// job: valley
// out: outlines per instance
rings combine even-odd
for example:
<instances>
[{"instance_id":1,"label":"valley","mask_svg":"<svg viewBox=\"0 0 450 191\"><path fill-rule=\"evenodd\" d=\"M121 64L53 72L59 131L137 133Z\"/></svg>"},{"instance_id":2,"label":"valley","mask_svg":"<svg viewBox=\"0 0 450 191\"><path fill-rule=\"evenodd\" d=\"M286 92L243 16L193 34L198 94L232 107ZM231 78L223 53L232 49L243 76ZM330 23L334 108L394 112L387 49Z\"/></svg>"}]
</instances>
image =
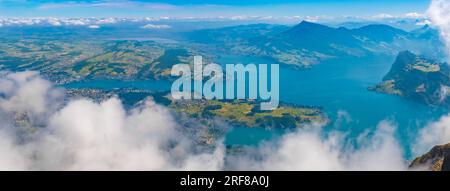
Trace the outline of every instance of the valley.
<instances>
[{"instance_id":1,"label":"valley","mask_svg":"<svg viewBox=\"0 0 450 191\"><path fill-rule=\"evenodd\" d=\"M76 28L43 29L30 32L22 28L25 38L19 37L10 29L1 28L5 33L0 34L0 66L2 70L17 71L36 70L60 87L66 88L70 99L90 98L98 102L117 95L129 110L148 98L154 99L156 103L170 108L181 124L187 127L185 133L196 137L198 145L207 146L224 137L229 153L240 153L245 148L257 145L264 141L271 140L274 136L297 129L307 129L316 125L322 127L325 135L336 130L348 133L346 140L351 142L362 134L375 129L380 122L387 119L395 121L399 127L397 137L405 152L406 159L415 157L410 150L411 140L418 128L448 112L447 99L441 99L441 87L449 86L446 75L448 68L442 63L433 60L439 58L444 54L442 49L431 51L429 47L441 47L437 31L428 25L408 32L385 25L374 24L352 29L335 27L304 21L294 26L263 24L242 25L176 32L153 32L141 29L135 31L127 38L125 29L111 28L109 32L89 32ZM258 111L258 101L250 100L233 101L201 100L174 101L167 98L167 93L174 78L170 76L170 69L175 64L191 64L195 55L202 55L206 63L231 64L280 64L280 92L281 104L278 109L268 112ZM422 58L416 55L427 55L430 59ZM18 116L21 122L27 118ZM418 44L424 46L410 46Z\"/></svg>"}]
</instances>

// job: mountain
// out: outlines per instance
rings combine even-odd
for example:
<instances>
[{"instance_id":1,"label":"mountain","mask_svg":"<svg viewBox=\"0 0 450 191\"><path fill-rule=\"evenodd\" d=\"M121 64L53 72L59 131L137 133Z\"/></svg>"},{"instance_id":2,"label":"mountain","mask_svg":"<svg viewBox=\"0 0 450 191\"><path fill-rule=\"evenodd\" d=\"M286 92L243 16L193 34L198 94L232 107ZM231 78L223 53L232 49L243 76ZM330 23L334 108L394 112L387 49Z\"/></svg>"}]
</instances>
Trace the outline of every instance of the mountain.
<instances>
[{"instance_id":1,"label":"mountain","mask_svg":"<svg viewBox=\"0 0 450 191\"><path fill-rule=\"evenodd\" d=\"M413 160L409 167L412 169L424 169L435 171L450 171L450 142L449 144L434 146L430 151L423 155Z\"/></svg>"},{"instance_id":2,"label":"mountain","mask_svg":"<svg viewBox=\"0 0 450 191\"><path fill-rule=\"evenodd\" d=\"M335 28L311 22L303 21L303 22L280 34L251 41L266 52L268 56L274 57L277 60L284 63L293 64L298 66L307 67L333 57L362 57L372 55L393 55L393 53L403 49L404 45L409 44L417 39L414 36L405 31L386 25L375 24L353 29L348 29L343 27Z\"/></svg>"},{"instance_id":3,"label":"mountain","mask_svg":"<svg viewBox=\"0 0 450 191\"><path fill-rule=\"evenodd\" d=\"M224 55L230 55L234 54L247 56L264 57L285 65L301 68L307 68L328 59L349 57L356 58L375 55L382 56L391 56L408 46L413 51L436 57L444 53L438 47L444 47L440 41L437 31L428 26L414 31L408 32L386 25L374 24L354 29L350 29L342 27L336 28L310 22L304 21L294 26L290 26L266 24L255 24L196 30L189 32L166 32L143 29L139 24L127 25L110 25L95 29L78 26L67 26L55 27L47 26L7 27L1 28L0 39L0 68L14 71L31 70L36 70L48 78L58 83L87 79L160 79L169 77L171 65L182 63L189 63L193 55L203 55L205 61L211 61Z\"/></svg>"},{"instance_id":4,"label":"mountain","mask_svg":"<svg viewBox=\"0 0 450 191\"><path fill-rule=\"evenodd\" d=\"M233 27L215 29L201 30L192 32L186 37L190 40L199 43L209 42L210 44L214 44L222 50L229 51L238 54L260 56L273 59L278 62L302 68L309 67L322 61L336 57L362 57L372 55L393 55L407 47L419 47L413 51L419 52L426 51L432 47L437 47L435 39L439 38L439 34L430 32L425 28L422 35L417 31L414 33L407 32L387 25L379 24L373 24L353 29L350 29L342 27L336 28L316 23L305 21L289 28L283 26L265 25L245 25ZM426 46L418 46L421 44L426 44Z\"/></svg>"},{"instance_id":5,"label":"mountain","mask_svg":"<svg viewBox=\"0 0 450 191\"><path fill-rule=\"evenodd\" d=\"M342 27L350 29L354 29L359 28L372 24L381 24L377 22L361 21L362 22L354 21L347 21L349 22L335 23L330 23L329 27L330 26L335 27L337 28Z\"/></svg>"},{"instance_id":6,"label":"mountain","mask_svg":"<svg viewBox=\"0 0 450 191\"><path fill-rule=\"evenodd\" d=\"M354 29L348 29L343 27L335 28L329 27L324 25L303 21L284 33L288 35L289 39L304 42L318 43L317 39L318 40L326 42L329 44L331 43L342 44L359 44L362 40L358 37L364 37L372 41L379 42L392 42L396 37L403 36L407 35L408 33L402 30L394 28L388 25L376 24L369 25Z\"/></svg>"},{"instance_id":7,"label":"mountain","mask_svg":"<svg viewBox=\"0 0 450 191\"><path fill-rule=\"evenodd\" d=\"M400 29L395 28L388 25L378 24L374 24L370 25L364 26L363 27L355 29L352 30L352 34L358 36L363 36L373 41L380 42L393 42L396 38L403 37L407 37L408 33L407 32Z\"/></svg>"},{"instance_id":8,"label":"mountain","mask_svg":"<svg viewBox=\"0 0 450 191\"><path fill-rule=\"evenodd\" d=\"M424 25L424 26L418 29L411 31L410 33L414 35L418 38L423 39L439 39L439 31L432 28L428 25Z\"/></svg>"},{"instance_id":9,"label":"mountain","mask_svg":"<svg viewBox=\"0 0 450 191\"><path fill-rule=\"evenodd\" d=\"M320 51L326 53L334 53L332 46L333 44L340 45L356 46L357 44L352 34L351 30L342 27L340 28L334 28L314 23L304 21L299 24L281 34L277 36L274 40L281 40L286 42L290 45L292 45L298 48L304 48L315 51Z\"/></svg>"},{"instance_id":10,"label":"mountain","mask_svg":"<svg viewBox=\"0 0 450 191\"><path fill-rule=\"evenodd\" d=\"M210 44L214 44L235 43L241 41L246 41L250 39L259 37L264 36L270 36L281 32L285 30L289 29L289 27L281 25L261 24L251 24L249 25L241 25L228 27L209 29L197 30L189 32L184 33L185 38L186 38L197 43Z\"/></svg>"},{"instance_id":11,"label":"mountain","mask_svg":"<svg viewBox=\"0 0 450 191\"><path fill-rule=\"evenodd\" d=\"M450 105L450 99L447 99L448 92L450 89L450 69L447 63L443 63L418 56L408 51L404 51L399 53L389 72L384 77L382 82L375 86L368 88L371 90L384 93L398 95L410 99L431 105L435 105L449 107Z\"/></svg>"},{"instance_id":12,"label":"mountain","mask_svg":"<svg viewBox=\"0 0 450 191\"><path fill-rule=\"evenodd\" d=\"M443 41L441 40L439 32L436 28L431 27L428 25L424 25L424 26L418 29L410 31L410 36L414 39L414 43L408 45L408 49L413 51L416 52L420 52L421 54L430 56L434 58L440 58L445 56L446 54L445 45Z\"/></svg>"}]
</instances>

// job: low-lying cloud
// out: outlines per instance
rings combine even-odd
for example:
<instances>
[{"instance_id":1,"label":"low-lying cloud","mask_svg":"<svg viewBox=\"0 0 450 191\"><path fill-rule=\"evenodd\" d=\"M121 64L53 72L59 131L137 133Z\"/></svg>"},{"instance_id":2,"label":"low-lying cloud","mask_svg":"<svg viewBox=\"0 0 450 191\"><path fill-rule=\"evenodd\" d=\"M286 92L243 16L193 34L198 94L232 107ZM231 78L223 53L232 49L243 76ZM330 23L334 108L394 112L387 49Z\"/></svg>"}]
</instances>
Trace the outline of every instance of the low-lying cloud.
<instances>
[{"instance_id":1,"label":"low-lying cloud","mask_svg":"<svg viewBox=\"0 0 450 191\"><path fill-rule=\"evenodd\" d=\"M0 82L0 94L2 95L0 98L0 108L7 112L26 112L34 114L42 114L51 110L52 106L56 106L54 101L61 101L63 97L63 91L54 87L50 82L41 78L37 72L29 72L11 73L6 73L0 74L1 77Z\"/></svg>"},{"instance_id":2,"label":"low-lying cloud","mask_svg":"<svg viewBox=\"0 0 450 191\"><path fill-rule=\"evenodd\" d=\"M0 129L0 169L5 170L201 170L218 170L222 168L223 149L219 146L212 152L202 152L196 153L191 147L192 142L177 130L178 126L169 111L150 100L127 112L119 99L114 98L98 103L84 99L71 101L55 110L50 110L55 102L53 94L61 91L51 86L49 82L42 79L35 72L22 72L4 75L1 81L0 117L2 121ZM17 116L31 116L48 112L44 110L49 108L47 118L35 124L33 120L17 118ZM29 123L25 127L22 123Z\"/></svg>"},{"instance_id":3,"label":"low-lying cloud","mask_svg":"<svg viewBox=\"0 0 450 191\"><path fill-rule=\"evenodd\" d=\"M63 90L54 87L35 72L5 73L0 80L0 118L2 122L0 128L0 170L224 170L229 169L252 170L406 170L406 164L402 149L395 139L395 125L383 121L372 135L364 134L358 142L358 148L348 144L344 133L332 132L324 137L320 127L313 127L288 133L280 138L263 144L249 152L236 156L227 156L222 141L217 141L212 149L207 150L195 149L192 138L182 133L181 127L168 109L155 103L150 99L130 110L125 110L119 98L114 98L98 103L85 99L71 100L62 104ZM19 116L35 116L45 118L38 121L31 120L27 117L21 118Z\"/></svg>"},{"instance_id":4,"label":"low-lying cloud","mask_svg":"<svg viewBox=\"0 0 450 191\"><path fill-rule=\"evenodd\" d=\"M448 0L432 0L432 1L427 11L427 14L433 24L439 28L440 34L447 47L446 46L447 57L449 57L449 62L447 63L450 63L450 10L450 1Z\"/></svg>"},{"instance_id":5,"label":"low-lying cloud","mask_svg":"<svg viewBox=\"0 0 450 191\"><path fill-rule=\"evenodd\" d=\"M414 152L418 154L424 153L436 145L440 145L450 143L450 114L446 114L448 115L443 116L437 121L432 122L422 129L419 132L416 144L413 149Z\"/></svg>"},{"instance_id":6,"label":"low-lying cloud","mask_svg":"<svg viewBox=\"0 0 450 191\"><path fill-rule=\"evenodd\" d=\"M178 9L178 6L170 4L164 3L156 3L148 2L134 1L124 0L120 1L108 0L98 0L100 1L86 2L71 2L53 3L49 3L43 4L38 7L40 9L53 9L70 8L83 7L112 8L119 8L138 9L143 10L141 9L152 10L162 10L166 11L170 10L174 10Z\"/></svg>"},{"instance_id":7,"label":"low-lying cloud","mask_svg":"<svg viewBox=\"0 0 450 191\"><path fill-rule=\"evenodd\" d=\"M395 127L391 122L383 121L378 126L373 135L363 134L364 137L357 143L355 148L355 143L350 143L346 141L346 135L338 132L332 132L326 136L316 127L311 129L300 130L284 135L278 142L269 142L262 145L253 155L239 156L232 159L235 169L246 168L252 170L256 170L260 169L265 170L343 170L407 170L407 164L403 157L403 151L399 144L394 137Z\"/></svg>"},{"instance_id":8,"label":"low-lying cloud","mask_svg":"<svg viewBox=\"0 0 450 191\"><path fill-rule=\"evenodd\" d=\"M160 25L152 24L148 24L146 25L141 28L148 29L167 29L172 28L168 25Z\"/></svg>"}]
</instances>

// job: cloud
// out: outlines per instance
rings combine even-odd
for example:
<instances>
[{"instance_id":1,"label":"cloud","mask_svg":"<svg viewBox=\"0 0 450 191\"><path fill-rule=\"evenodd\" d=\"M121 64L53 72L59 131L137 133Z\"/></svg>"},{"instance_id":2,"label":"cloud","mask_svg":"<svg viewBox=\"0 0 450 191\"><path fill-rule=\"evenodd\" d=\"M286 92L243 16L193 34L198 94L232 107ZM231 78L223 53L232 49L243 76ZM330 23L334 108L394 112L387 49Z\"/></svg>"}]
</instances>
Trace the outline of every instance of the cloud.
<instances>
[{"instance_id":1,"label":"cloud","mask_svg":"<svg viewBox=\"0 0 450 191\"><path fill-rule=\"evenodd\" d=\"M267 15L263 16L251 15L239 15L213 16L169 16L147 17L137 18L133 17L127 18L121 18L109 17L105 18L101 17L79 18L64 18L42 17L20 18L0 18L0 24L7 26L30 26L39 25L62 26L81 26L98 25L131 23L147 23L151 22L152 24L147 27L152 28L167 28L167 25L162 24L158 24L158 22L163 20L182 21L238 21L255 22L278 23L283 23L288 24L297 23L303 20L314 22L334 22L357 21L369 21L380 20L387 23L395 23L395 21L407 21L413 24L418 23L418 25L431 22L424 18L412 18L415 17L420 17L420 13L409 13L405 15L395 15L383 14L367 17L345 16L329 16L325 15L313 16L273 16ZM195 10L194 6L188 10Z\"/></svg>"},{"instance_id":2,"label":"cloud","mask_svg":"<svg viewBox=\"0 0 450 191\"><path fill-rule=\"evenodd\" d=\"M8 132L0 128L0 155L1 153L0 162L0 170L25 170L28 164L26 158L24 158L20 152L20 147L18 147L16 143L11 138L15 136L13 135L12 135Z\"/></svg>"},{"instance_id":3,"label":"cloud","mask_svg":"<svg viewBox=\"0 0 450 191\"><path fill-rule=\"evenodd\" d=\"M374 15L369 18L365 18L368 19L385 20L405 19L420 19L418 20L426 19L427 15L422 13L412 12L408 12L410 13L400 14L394 14L382 13ZM363 16L362 18L364 18Z\"/></svg>"},{"instance_id":4,"label":"cloud","mask_svg":"<svg viewBox=\"0 0 450 191\"><path fill-rule=\"evenodd\" d=\"M150 101L140 108L135 108L129 115L124 109L119 99L113 98L100 103L96 103L86 100L80 100L72 101L66 106L50 117L48 125L43 129L38 129L26 143L18 143L13 135L3 135L0 150L2 154L0 169L5 170L11 169L30 170L201 170L218 170L222 168L223 148L219 147L212 153L208 152L194 154L191 148L191 142L176 130L176 124L167 110Z\"/></svg>"},{"instance_id":5,"label":"cloud","mask_svg":"<svg viewBox=\"0 0 450 191\"><path fill-rule=\"evenodd\" d=\"M50 17L46 18L42 17L38 17L34 18L0 18L0 24L7 26L22 26L27 25L25 26L39 25L62 26L77 26L94 25L98 25L115 24L121 22L136 22L147 21L151 18L145 18L140 19L132 18L56 18ZM161 20L158 18L152 18L155 21Z\"/></svg>"},{"instance_id":6,"label":"cloud","mask_svg":"<svg viewBox=\"0 0 450 191\"><path fill-rule=\"evenodd\" d=\"M441 37L445 43L447 47L446 48L447 55L449 58L449 62L447 63L450 63L450 10L450 1L446 0L432 0L432 1L428 8L427 13L428 16L433 24L439 28Z\"/></svg>"},{"instance_id":7,"label":"cloud","mask_svg":"<svg viewBox=\"0 0 450 191\"><path fill-rule=\"evenodd\" d=\"M53 110L56 102L61 102L64 92L60 89L54 88L50 82L43 79L39 76L39 73L30 71L15 73L3 73L0 80L0 101L0 108L4 111L11 113L28 113L40 115Z\"/></svg>"},{"instance_id":8,"label":"cloud","mask_svg":"<svg viewBox=\"0 0 450 191\"><path fill-rule=\"evenodd\" d=\"M113 24L118 22L116 18L102 18L97 20L94 22L97 24Z\"/></svg>"},{"instance_id":9,"label":"cloud","mask_svg":"<svg viewBox=\"0 0 450 191\"><path fill-rule=\"evenodd\" d=\"M58 19L50 18L46 21L51 25L54 26L61 26L62 24Z\"/></svg>"},{"instance_id":10,"label":"cloud","mask_svg":"<svg viewBox=\"0 0 450 191\"><path fill-rule=\"evenodd\" d=\"M98 25L89 25L88 28L94 29L98 29L101 27Z\"/></svg>"},{"instance_id":11,"label":"cloud","mask_svg":"<svg viewBox=\"0 0 450 191\"><path fill-rule=\"evenodd\" d=\"M432 22L428 20L425 19L425 20L417 22L416 23L417 26L421 26L428 25L432 24Z\"/></svg>"},{"instance_id":12,"label":"cloud","mask_svg":"<svg viewBox=\"0 0 450 191\"><path fill-rule=\"evenodd\" d=\"M51 117L47 131L51 132L40 138L36 151L40 151L37 155L40 162L39 166L45 169L66 170L194 170L204 164L205 170L216 170L221 168L220 162L216 165L215 161L220 161L220 153L204 154L198 155L190 153L190 142L175 129L177 125L168 110L149 101L144 106L132 110L128 115L119 100L114 98L98 104L85 100L72 101L60 111ZM215 154L219 154L219 160L211 160Z\"/></svg>"},{"instance_id":13,"label":"cloud","mask_svg":"<svg viewBox=\"0 0 450 191\"><path fill-rule=\"evenodd\" d=\"M372 16L372 18L377 19L392 19L396 17L390 14L384 13L380 13L382 14L379 14Z\"/></svg>"},{"instance_id":14,"label":"cloud","mask_svg":"<svg viewBox=\"0 0 450 191\"><path fill-rule=\"evenodd\" d=\"M319 22L320 18L321 17L315 16L308 16L303 20L310 22Z\"/></svg>"},{"instance_id":15,"label":"cloud","mask_svg":"<svg viewBox=\"0 0 450 191\"><path fill-rule=\"evenodd\" d=\"M54 88L50 82L44 80L35 72L7 73L0 78L1 97L0 108L0 170L7 170L201 170L215 170L222 169L224 150L219 144L212 152L193 151L193 141L182 133L169 110L149 100L137 107L129 111L125 110L120 100L116 98L112 98L99 103L88 100L70 100L64 105L59 105L59 89ZM38 123L28 118L22 118L22 113L28 116L38 115L47 117ZM41 115L45 112L49 115Z\"/></svg>"},{"instance_id":16,"label":"cloud","mask_svg":"<svg viewBox=\"0 0 450 191\"><path fill-rule=\"evenodd\" d=\"M418 19L422 18L426 18L426 15L421 13L413 12L409 13L407 13L403 16L406 18Z\"/></svg>"},{"instance_id":17,"label":"cloud","mask_svg":"<svg viewBox=\"0 0 450 191\"><path fill-rule=\"evenodd\" d=\"M402 154L403 152L399 144L394 137L395 126L387 121L384 121L379 124L377 129L372 135L360 140L358 149L352 145L346 144L345 137L342 133L334 132L325 137L322 135L321 131L316 128L304 130L300 130L284 135L277 143L270 142L260 147L256 153L262 156L256 157L250 156L240 157L236 157L234 163L238 164L235 168L239 169L258 170L332 170L406 170L407 166Z\"/></svg>"},{"instance_id":18,"label":"cloud","mask_svg":"<svg viewBox=\"0 0 450 191\"><path fill-rule=\"evenodd\" d=\"M353 120L348 112L344 110L338 110L336 119L334 123L334 126L336 129L342 127L340 126L345 125L353 121Z\"/></svg>"},{"instance_id":19,"label":"cloud","mask_svg":"<svg viewBox=\"0 0 450 191\"><path fill-rule=\"evenodd\" d=\"M69 8L80 7L87 8L85 7L98 8L122 8L146 10L161 10L165 11L170 10L174 10L178 9L178 6L173 5L165 3L160 3L146 2L138 1L116 0L97 0L99 1L85 2L69 2L51 3L47 3L43 4L38 7L40 9L54 9Z\"/></svg>"},{"instance_id":20,"label":"cloud","mask_svg":"<svg viewBox=\"0 0 450 191\"><path fill-rule=\"evenodd\" d=\"M404 152L395 137L396 125L390 121L381 121L375 130L364 132L356 138L348 137L348 133L335 130L324 133L321 126L315 125L284 134L280 138L265 142L238 155L228 154L222 141L216 141L210 149L201 149L195 142L195 138L186 133L186 128L179 124L170 110L148 99L132 109L126 110L118 98L112 98L98 103L85 99L68 100L61 105L62 90L54 87L35 72L21 72L17 73L4 73L0 78L0 98L0 170L225 170L380 170L407 170L407 163L403 156ZM450 141L450 114L425 127L419 134L417 145L428 148L433 145ZM28 116L40 116L44 120L36 121L21 117L24 112ZM343 122L352 119L346 112L339 112Z\"/></svg>"},{"instance_id":21,"label":"cloud","mask_svg":"<svg viewBox=\"0 0 450 191\"><path fill-rule=\"evenodd\" d=\"M141 28L148 29L168 29L172 27L168 25L160 25L152 24L148 24L144 26Z\"/></svg>"},{"instance_id":22,"label":"cloud","mask_svg":"<svg viewBox=\"0 0 450 191\"><path fill-rule=\"evenodd\" d=\"M434 146L437 145L445 144L450 142L450 114L447 114L439 119L439 120L431 123L419 131L418 137L416 142L416 146L415 144L413 150L416 154L422 154L426 152Z\"/></svg>"}]
</instances>

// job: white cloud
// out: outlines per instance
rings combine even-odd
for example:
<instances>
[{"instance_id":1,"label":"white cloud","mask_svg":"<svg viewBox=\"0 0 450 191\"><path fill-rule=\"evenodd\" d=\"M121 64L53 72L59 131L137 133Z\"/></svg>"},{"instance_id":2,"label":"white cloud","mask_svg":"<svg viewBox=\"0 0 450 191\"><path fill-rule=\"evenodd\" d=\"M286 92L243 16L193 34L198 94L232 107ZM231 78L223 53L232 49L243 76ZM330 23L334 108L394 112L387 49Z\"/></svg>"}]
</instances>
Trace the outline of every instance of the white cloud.
<instances>
[{"instance_id":1,"label":"white cloud","mask_svg":"<svg viewBox=\"0 0 450 191\"><path fill-rule=\"evenodd\" d=\"M234 20L244 20L248 19L248 16L244 15L237 15L229 17L229 19Z\"/></svg>"},{"instance_id":2,"label":"white cloud","mask_svg":"<svg viewBox=\"0 0 450 191\"><path fill-rule=\"evenodd\" d=\"M433 23L432 22L428 20L424 20L422 21L416 22L416 25L419 26L429 25Z\"/></svg>"},{"instance_id":3,"label":"white cloud","mask_svg":"<svg viewBox=\"0 0 450 191\"><path fill-rule=\"evenodd\" d=\"M56 26L61 26L62 25L60 21L58 19L50 18L46 21L51 25Z\"/></svg>"},{"instance_id":4,"label":"white cloud","mask_svg":"<svg viewBox=\"0 0 450 191\"><path fill-rule=\"evenodd\" d=\"M411 18L416 19L425 18L426 16L425 14L414 12L410 12L412 13L407 13L403 16L406 18Z\"/></svg>"},{"instance_id":5,"label":"white cloud","mask_svg":"<svg viewBox=\"0 0 450 191\"><path fill-rule=\"evenodd\" d=\"M196 150L192 139L181 131L180 127L168 109L149 100L130 110L126 110L119 99L114 98L98 103L87 100L71 100L65 105L60 104L60 91L44 80L35 72L21 72L2 75L0 79L0 93L2 97L0 110L0 170L221 170L226 169L249 170L407 170L407 163L403 156L403 150L395 138L396 126L388 121L380 122L376 130L364 132L357 139L349 138L345 132L334 131L326 133L318 126L298 130L284 135L280 138L264 143L248 153L237 156L227 156L222 141L217 141L214 150ZM450 116L446 116L438 121L429 125L420 132L416 144L427 149L435 144L450 142ZM31 121L29 126L25 127L14 123L18 112L25 112L29 115L37 115L47 117L38 123ZM341 117L346 121L352 119L346 112L340 112ZM33 131L23 131L22 128L33 128Z\"/></svg>"},{"instance_id":6,"label":"white cloud","mask_svg":"<svg viewBox=\"0 0 450 191\"><path fill-rule=\"evenodd\" d=\"M354 120L352 118L350 115L347 111L343 110L338 110L337 112L337 116L334 122L334 128L338 129L339 128L343 125L346 125Z\"/></svg>"},{"instance_id":7,"label":"white cloud","mask_svg":"<svg viewBox=\"0 0 450 191\"><path fill-rule=\"evenodd\" d=\"M433 24L434 25L438 27L440 31L440 34L446 45L447 51L447 55L449 58L449 62L448 62L450 65L450 10L450 1L446 0L432 0L432 1L427 11L427 14Z\"/></svg>"},{"instance_id":8,"label":"white cloud","mask_svg":"<svg viewBox=\"0 0 450 191\"><path fill-rule=\"evenodd\" d=\"M173 19L171 17L167 16L160 16L159 19L162 20L168 20Z\"/></svg>"},{"instance_id":9,"label":"white cloud","mask_svg":"<svg viewBox=\"0 0 450 191\"><path fill-rule=\"evenodd\" d=\"M141 28L148 29L168 29L172 27L168 25L160 25L152 24L148 24L144 26Z\"/></svg>"},{"instance_id":10,"label":"white cloud","mask_svg":"<svg viewBox=\"0 0 450 191\"><path fill-rule=\"evenodd\" d=\"M319 22L320 18L321 17L315 16L308 16L303 20L310 22Z\"/></svg>"},{"instance_id":11,"label":"white cloud","mask_svg":"<svg viewBox=\"0 0 450 191\"><path fill-rule=\"evenodd\" d=\"M85 19L79 19L74 18L70 19L62 19L62 22L66 23L64 24L67 25L87 25L89 21Z\"/></svg>"},{"instance_id":12,"label":"white cloud","mask_svg":"<svg viewBox=\"0 0 450 191\"><path fill-rule=\"evenodd\" d=\"M301 130L285 135L276 143L268 143L259 148L258 153L263 155L262 160L250 156L242 157L237 157L235 163L239 165L235 168L242 169L257 170L261 169L266 170L407 170L406 162L403 157L403 152L399 144L394 137L395 126L387 121L384 121L379 124L377 129L372 137L366 137L358 143L360 147L357 149L351 145L347 145L343 134L335 132L324 138L319 130L315 129L305 130Z\"/></svg>"},{"instance_id":13,"label":"white cloud","mask_svg":"<svg viewBox=\"0 0 450 191\"><path fill-rule=\"evenodd\" d=\"M8 132L0 128L0 155L1 153L0 162L0 170L21 170L25 169L28 165L27 159L20 154L20 148L11 138L15 136L13 135L12 135Z\"/></svg>"},{"instance_id":14,"label":"white cloud","mask_svg":"<svg viewBox=\"0 0 450 191\"><path fill-rule=\"evenodd\" d=\"M94 29L98 29L101 27L98 25L89 25L88 28Z\"/></svg>"},{"instance_id":15,"label":"white cloud","mask_svg":"<svg viewBox=\"0 0 450 191\"><path fill-rule=\"evenodd\" d=\"M193 153L192 148L192 141L179 132L177 124L168 110L150 100L130 111L126 111L119 100L116 97L98 104L88 100L71 100L65 106L59 105L59 89L53 88L49 82L42 79L34 72L20 72L3 75L0 79L0 92L2 96L0 107L0 169L5 170L200 170L215 170L222 169L224 148L219 145L213 152L203 152ZM46 118L38 123L16 118L21 116L20 111L31 116L47 113ZM23 128L35 130L24 132ZM14 122L21 120L20 125ZM23 126L24 122L30 125Z\"/></svg>"},{"instance_id":16,"label":"white cloud","mask_svg":"<svg viewBox=\"0 0 450 191\"><path fill-rule=\"evenodd\" d=\"M64 8L85 7L108 8L126 8L153 10L174 10L178 9L178 6L170 4L164 3L156 3L148 2L134 1L122 0L124 1L112 0L98 0L100 1L88 2L67 2L53 3L49 3L43 4L38 7L40 9L59 9Z\"/></svg>"},{"instance_id":17,"label":"white cloud","mask_svg":"<svg viewBox=\"0 0 450 191\"><path fill-rule=\"evenodd\" d=\"M28 25L26 26L37 25L41 25L62 26L75 26L94 25L115 24L121 22L136 22L145 21L150 18L135 19L137 18L64 18L42 17L38 17L34 18L4 18L0 19L0 24L7 26L21 26ZM152 19L156 21L161 19Z\"/></svg>"},{"instance_id":18,"label":"white cloud","mask_svg":"<svg viewBox=\"0 0 450 191\"><path fill-rule=\"evenodd\" d=\"M380 13L382 14L379 14L372 16L372 18L377 19L392 19L396 17L390 14L384 13Z\"/></svg>"},{"instance_id":19,"label":"white cloud","mask_svg":"<svg viewBox=\"0 0 450 191\"><path fill-rule=\"evenodd\" d=\"M157 21L161 19L150 17L146 17L144 18L143 19L143 20L148 22L153 21Z\"/></svg>"},{"instance_id":20,"label":"white cloud","mask_svg":"<svg viewBox=\"0 0 450 191\"><path fill-rule=\"evenodd\" d=\"M37 72L26 71L26 72L4 74L0 80L0 94L5 95L0 98L0 108L7 112L21 113L26 112L40 115L52 110L56 100L61 101L63 96L62 90L54 88L51 83L41 78Z\"/></svg>"},{"instance_id":21,"label":"white cloud","mask_svg":"<svg viewBox=\"0 0 450 191\"><path fill-rule=\"evenodd\" d=\"M413 12L409 13L403 14L394 14L382 13L374 15L368 17L364 16L350 16L346 17L347 19L360 20L372 20L389 21L406 20L410 21L417 20L421 20L426 19L426 15L424 14Z\"/></svg>"},{"instance_id":22,"label":"white cloud","mask_svg":"<svg viewBox=\"0 0 450 191\"><path fill-rule=\"evenodd\" d=\"M420 131L416 142L416 146L415 144L413 150L416 154L422 154L426 152L434 146L437 145L445 144L450 142L450 114L447 115L442 117L437 121L431 123L421 130Z\"/></svg>"},{"instance_id":23,"label":"white cloud","mask_svg":"<svg viewBox=\"0 0 450 191\"><path fill-rule=\"evenodd\" d=\"M39 141L35 150L39 152L37 158L40 168L60 170L128 170L194 170L204 164L204 169L216 170L221 168L221 164L215 162L220 160L220 152L197 155L191 154L188 140L176 131L176 125L168 110L149 101L144 106L135 109L128 115L119 100L114 98L98 104L85 100L72 101L60 111L51 117L46 134ZM210 160L218 155L218 160Z\"/></svg>"},{"instance_id":24,"label":"white cloud","mask_svg":"<svg viewBox=\"0 0 450 191\"><path fill-rule=\"evenodd\" d=\"M94 22L97 24L113 24L118 22L116 18L102 18L97 20Z\"/></svg>"}]
</instances>

